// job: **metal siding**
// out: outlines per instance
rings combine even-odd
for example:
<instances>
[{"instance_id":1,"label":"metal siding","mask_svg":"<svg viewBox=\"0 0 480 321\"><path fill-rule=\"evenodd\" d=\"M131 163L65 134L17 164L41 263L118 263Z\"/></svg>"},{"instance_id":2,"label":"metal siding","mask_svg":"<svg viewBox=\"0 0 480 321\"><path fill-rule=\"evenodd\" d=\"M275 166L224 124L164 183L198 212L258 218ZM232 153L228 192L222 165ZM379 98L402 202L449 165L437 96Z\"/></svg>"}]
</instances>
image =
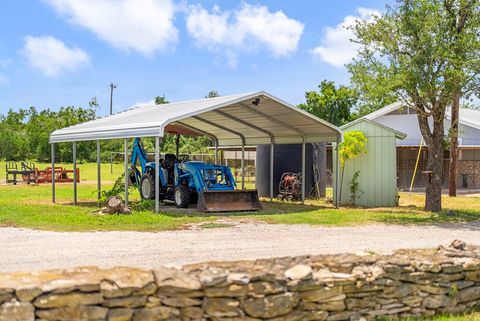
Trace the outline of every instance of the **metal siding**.
<instances>
[{"instance_id":1,"label":"metal siding","mask_svg":"<svg viewBox=\"0 0 480 321\"><path fill-rule=\"evenodd\" d=\"M461 140L459 143L460 146L470 146L474 145L476 146L480 145L480 130L469 126L460 124L459 127L459 139Z\"/></svg>"},{"instance_id":2,"label":"metal siding","mask_svg":"<svg viewBox=\"0 0 480 321\"><path fill-rule=\"evenodd\" d=\"M355 124L345 129L345 132L357 130L364 132L368 140L367 147L367 154L363 154L352 160L347 161L343 180L342 197L342 204L348 204L350 200L349 182L356 171L360 171L359 180L359 188L362 192L357 200L356 205L367 207L396 206L396 160L395 133L380 126L375 125L366 121Z\"/></svg>"},{"instance_id":3,"label":"metal siding","mask_svg":"<svg viewBox=\"0 0 480 321\"><path fill-rule=\"evenodd\" d=\"M151 105L134 108L120 113L54 131L50 136L50 142L59 142L151 136L163 136L165 128L169 126L169 131L175 131L175 121L183 122L206 133L216 136L221 144L238 140L238 135L224 129L229 128L242 133L245 137L248 144L263 144L270 143L270 137L263 132L247 126L229 117L225 117L214 111L221 110L246 122L255 125L271 132L276 139L276 143L302 143L305 137L305 142L314 142L319 137L318 141L334 141L341 133L338 128L294 106L284 102L264 92L251 93L159 105ZM222 125L223 129L194 119L194 116L201 117L209 122ZM251 102L252 98L262 98L257 106L252 106Z\"/></svg>"},{"instance_id":4,"label":"metal siding","mask_svg":"<svg viewBox=\"0 0 480 321\"><path fill-rule=\"evenodd\" d=\"M385 115L374 119L374 121L386 126L407 134L406 140L397 140L397 146L418 146L422 138L418 123L417 115ZM480 130L471 126L463 124L459 124L459 146L476 146L480 145ZM448 135L448 131L450 127L450 120L445 118L445 135ZM467 113L462 109L463 114L462 121L468 121L468 117L473 112Z\"/></svg>"}]
</instances>

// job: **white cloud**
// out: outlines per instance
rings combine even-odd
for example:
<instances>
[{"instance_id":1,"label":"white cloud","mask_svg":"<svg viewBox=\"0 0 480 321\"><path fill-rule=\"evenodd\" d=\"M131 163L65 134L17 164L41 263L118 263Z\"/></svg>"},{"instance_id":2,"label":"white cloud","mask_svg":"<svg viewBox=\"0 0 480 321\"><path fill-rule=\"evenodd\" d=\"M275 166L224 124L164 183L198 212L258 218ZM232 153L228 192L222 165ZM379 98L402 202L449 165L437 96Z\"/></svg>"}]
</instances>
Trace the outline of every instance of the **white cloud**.
<instances>
[{"instance_id":1,"label":"white cloud","mask_svg":"<svg viewBox=\"0 0 480 321\"><path fill-rule=\"evenodd\" d=\"M178 30L173 26L174 12L174 6L171 0L43 0L50 5L63 17L73 24L87 29L94 33L101 39L120 49L133 50L145 55L151 55L158 50L163 51L170 49L177 39Z\"/></svg>"},{"instance_id":2,"label":"white cloud","mask_svg":"<svg viewBox=\"0 0 480 321\"><path fill-rule=\"evenodd\" d=\"M276 57L287 56L296 51L304 28L302 23L286 16L282 11L270 12L266 6L254 5L244 3L235 11L221 11L218 6L214 6L210 13L200 5L190 6L187 15L186 22L188 32L196 41L199 46L208 48L212 52L224 55L230 65L235 65L238 60L238 53L242 51L251 51L263 46Z\"/></svg>"},{"instance_id":3,"label":"white cloud","mask_svg":"<svg viewBox=\"0 0 480 321\"><path fill-rule=\"evenodd\" d=\"M131 105L129 108L142 107L146 106L150 106L154 104L155 104L155 99L151 99L153 100L145 101L138 101Z\"/></svg>"},{"instance_id":4,"label":"white cloud","mask_svg":"<svg viewBox=\"0 0 480 321\"><path fill-rule=\"evenodd\" d=\"M313 55L323 61L334 66L341 67L350 62L357 55L358 44L352 42L349 40L354 38L354 33L347 28L355 25L356 21L361 20L371 20L373 16L379 16L381 13L375 9L357 8L357 15L355 16L350 15L345 17L341 23L334 27L327 27L325 35L321 41L321 45L312 50Z\"/></svg>"},{"instance_id":5,"label":"white cloud","mask_svg":"<svg viewBox=\"0 0 480 321\"><path fill-rule=\"evenodd\" d=\"M48 76L56 76L65 71L73 71L86 64L90 61L89 55L80 49L68 47L64 42L51 36L47 36L35 37L29 36L25 38L25 44L23 49L23 53L30 64Z\"/></svg>"}]
</instances>

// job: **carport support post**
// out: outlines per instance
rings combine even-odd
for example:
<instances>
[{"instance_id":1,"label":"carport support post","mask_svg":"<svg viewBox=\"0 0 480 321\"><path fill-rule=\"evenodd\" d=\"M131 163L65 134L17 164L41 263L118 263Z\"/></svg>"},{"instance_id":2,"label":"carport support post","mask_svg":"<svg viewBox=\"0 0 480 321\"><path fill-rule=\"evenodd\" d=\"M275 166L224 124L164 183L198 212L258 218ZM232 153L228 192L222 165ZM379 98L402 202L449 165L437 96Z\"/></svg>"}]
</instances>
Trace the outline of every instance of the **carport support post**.
<instances>
[{"instance_id":1,"label":"carport support post","mask_svg":"<svg viewBox=\"0 0 480 321\"><path fill-rule=\"evenodd\" d=\"M125 205L128 206L128 179L129 181L128 172L128 139L124 139L124 166L125 184Z\"/></svg>"},{"instance_id":2,"label":"carport support post","mask_svg":"<svg viewBox=\"0 0 480 321\"><path fill-rule=\"evenodd\" d=\"M302 181L301 190L301 194L302 204L304 203L305 199L305 141L303 141L302 144L302 174L301 183Z\"/></svg>"},{"instance_id":3,"label":"carport support post","mask_svg":"<svg viewBox=\"0 0 480 321\"><path fill-rule=\"evenodd\" d=\"M51 163L52 169L51 167L51 172L52 178L51 176L52 186L52 202L54 203L56 202L55 189L55 170L54 172L55 164L55 146L53 142L51 145Z\"/></svg>"},{"instance_id":4,"label":"carport support post","mask_svg":"<svg viewBox=\"0 0 480 321\"><path fill-rule=\"evenodd\" d=\"M161 171L159 162L160 164L159 150L160 140L159 136L155 136L155 176L154 180L155 187L154 185L155 201L155 213L159 213L159 207L160 199L159 197L160 189L159 179L160 169Z\"/></svg>"},{"instance_id":5,"label":"carport support post","mask_svg":"<svg viewBox=\"0 0 480 321\"><path fill-rule=\"evenodd\" d=\"M215 141L215 164L218 164L218 142L216 138Z\"/></svg>"},{"instance_id":6,"label":"carport support post","mask_svg":"<svg viewBox=\"0 0 480 321\"><path fill-rule=\"evenodd\" d=\"M241 166L242 184L242 190L245 189L245 144L246 143L242 142L241 157Z\"/></svg>"},{"instance_id":7,"label":"carport support post","mask_svg":"<svg viewBox=\"0 0 480 321\"><path fill-rule=\"evenodd\" d=\"M73 142L73 183L74 201L74 205L77 205L77 169L76 150L76 142Z\"/></svg>"},{"instance_id":8,"label":"carport support post","mask_svg":"<svg viewBox=\"0 0 480 321\"><path fill-rule=\"evenodd\" d=\"M98 201L100 201L101 195L101 162L100 147L100 143L97 139L96 145L97 149L97 197Z\"/></svg>"},{"instance_id":9,"label":"carport support post","mask_svg":"<svg viewBox=\"0 0 480 321\"><path fill-rule=\"evenodd\" d=\"M340 178L339 171L339 147L340 141L339 137L337 137L336 142L336 151L335 170L335 188L334 192L335 198L335 207L338 208L340 203L339 196L339 176Z\"/></svg>"},{"instance_id":10,"label":"carport support post","mask_svg":"<svg viewBox=\"0 0 480 321\"><path fill-rule=\"evenodd\" d=\"M270 146L270 200L272 203L273 199L273 195L274 173L274 146L273 142Z\"/></svg>"}]
</instances>

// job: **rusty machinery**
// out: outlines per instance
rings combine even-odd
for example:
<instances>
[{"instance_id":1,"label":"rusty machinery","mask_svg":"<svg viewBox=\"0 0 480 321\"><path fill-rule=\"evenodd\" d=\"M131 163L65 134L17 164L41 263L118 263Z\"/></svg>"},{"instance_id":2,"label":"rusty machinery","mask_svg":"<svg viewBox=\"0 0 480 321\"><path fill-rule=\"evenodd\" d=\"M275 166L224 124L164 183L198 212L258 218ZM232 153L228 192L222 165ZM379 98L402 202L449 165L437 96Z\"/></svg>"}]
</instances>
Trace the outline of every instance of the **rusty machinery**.
<instances>
[{"instance_id":1,"label":"rusty machinery","mask_svg":"<svg viewBox=\"0 0 480 321\"><path fill-rule=\"evenodd\" d=\"M302 182L301 173L286 172L282 174L279 185L279 193L277 196L277 200L284 200L290 202L296 201L301 199Z\"/></svg>"},{"instance_id":2,"label":"rusty machinery","mask_svg":"<svg viewBox=\"0 0 480 321\"><path fill-rule=\"evenodd\" d=\"M16 185L20 180L28 184L33 183L39 184L42 183L48 183L52 182L52 167L48 167L42 170L36 168L34 163L30 162L21 162L20 168L16 162L6 162L6 182ZM59 183L69 182L73 182L74 180L73 176L74 170L69 170L62 167L54 167L55 181ZM76 170L76 178L77 182L80 182L80 171L78 167Z\"/></svg>"}]
</instances>

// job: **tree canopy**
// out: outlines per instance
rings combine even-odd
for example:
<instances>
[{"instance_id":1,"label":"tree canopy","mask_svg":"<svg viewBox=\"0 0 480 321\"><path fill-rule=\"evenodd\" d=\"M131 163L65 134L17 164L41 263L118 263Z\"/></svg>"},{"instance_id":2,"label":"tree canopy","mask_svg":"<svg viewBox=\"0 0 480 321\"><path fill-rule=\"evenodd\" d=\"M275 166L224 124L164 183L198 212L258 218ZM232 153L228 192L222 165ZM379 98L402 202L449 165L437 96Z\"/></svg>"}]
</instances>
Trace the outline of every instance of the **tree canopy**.
<instances>
[{"instance_id":1,"label":"tree canopy","mask_svg":"<svg viewBox=\"0 0 480 321\"><path fill-rule=\"evenodd\" d=\"M39 111L33 106L28 109L21 109L16 112L11 110L5 115L0 115L0 159L13 160L30 160L45 161L50 159L50 151L49 136L54 130L84 122L95 118L96 111L95 106L87 108L75 107L72 106L62 107L57 111L53 111L49 109ZM96 144L88 142L81 142L78 147L78 155L79 159L89 159L94 157L93 152ZM71 157L72 153L70 144L59 144L57 151L57 159L60 161L71 161Z\"/></svg>"},{"instance_id":2,"label":"tree canopy","mask_svg":"<svg viewBox=\"0 0 480 321\"><path fill-rule=\"evenodd\" d=\"M158 105L162 104L166 104L170 102L166 99L165 95L161 95L163 96L156 96L154 100L156 102L154 103Z\"/></svg>"},{"instance_id":3,"label":"tree canopy","mask_svg":"<svg viewBox=\"0 0 480 321\"><path fill-rule=\"evenodd\" d=\"M475 81L478 85L479 45L479 21L480 9L478 0L397 0L394 6L388 6L383 14L368 21L359 21L353 28L355 40L360 46L358 57L348 67L352 77L352 82L378 96L393 93L416 111L420 129L428 149L427 172L429 176L427 187L425 209L433 211L441 211L441 192L445 111L460 83L466 90L467 79L472 79L467 83L474 87ZM469 31L459 38L451 29L463 15L457 10L457 14L452 14L448 8L460 8L468 4L469 14L465 16L465 26ZM458 46L462 46L461 55L458 55Z\"/></svg>"},{"instance_id":4,"label":"tree canopy","mask_svg":"<svg viewBox=\"0 0 480 321\"><path fill-rule=\"evenodd\" d=\"M49 141L49 135L55 130L91 120L96 119L96 113L99 108L96 98L93 97L87 108L70 106L61 107L57 112L48 108L40 111L34 106L27 109L9 110L7 114L0 116L0 159L11 161L31 160L44 162L50 160L51 152ZM183 154L189 154L208 153L211 143L208 137L201 136L197 137L181 136L179 152ZM96 143L87 141L77 143L77 157L79 161L96 161ZM110 159L110 152L123 152L123 140L106 140L101 142L101 157L105 161ZM61 162L72 162L72 143L58 143L56 149L56 161ZM176 152L175 135L166 134L162 142L161 149L163 153L172 153ZM144 138L143 142L146 150L151 152L154 148L154 139ZM164 95L155 97L156 104L165 104L169 102ZM219 96L218 92L212 90L207 96L212 97Z\"/></svg>"},{"instance_id":5,"label":"tree canopy","mask_svg":"<svg viewBox=\"0 0 480 321\"><path fill-rule=\"evenodd\" d=\"M319 87L320 91L310 91L305 93L306 102L299 105L299 107L335 125L340 126L345 124L352 120L352 109L355 107L359 97L356 91L353 89L343 85L337 87L333 81L323 80L318 87Z\"/></svg>"}]
</instances>

